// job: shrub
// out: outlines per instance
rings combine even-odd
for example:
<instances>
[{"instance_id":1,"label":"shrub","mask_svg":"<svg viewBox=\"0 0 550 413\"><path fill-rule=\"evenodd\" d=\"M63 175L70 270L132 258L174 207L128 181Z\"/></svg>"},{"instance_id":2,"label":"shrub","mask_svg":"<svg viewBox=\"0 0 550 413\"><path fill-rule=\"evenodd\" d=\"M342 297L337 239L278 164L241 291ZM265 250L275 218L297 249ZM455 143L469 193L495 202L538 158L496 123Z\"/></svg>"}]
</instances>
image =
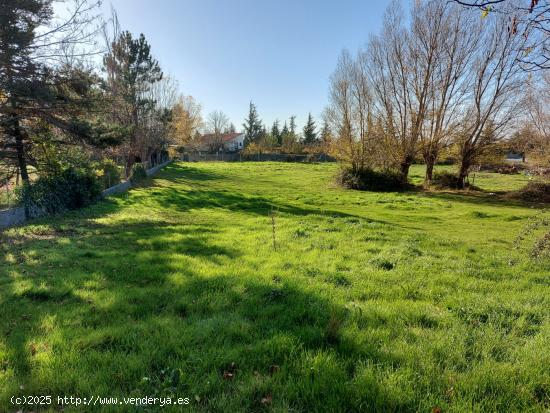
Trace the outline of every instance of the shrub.
<instances>
[{"instance_id":1,"label":"shrub","mask_svg":"<svg viewBox=\"0 0 550 413\"><path fill-rule=\"evenodd\" d=\"M546 211L542 211L542 213L536 216L530 218L528 222L521 231L514 242L516 249L520 249L523 243L528 239L532 244L530 251L530 256L533 258L550 258L550 220Z\"/></svg>"},{"instance_id":2,"label":"shrub","mask_svg":"<svg viewBox=\"0 0 550 413\"><path fill-rule=\"evenodd\" d=\"M533 202L550 203L550 182L538 182L529 182L526 186L510 195L514 198L519 199L526 201Z\"/></svg>"},{"instance_id":3,"label":"shrub","mask_svg":"<svg viewBox=\"0 0 550 413\"><path fill-rule=\"evenodd\" d=\"M536 167L527 171L528 176L529 175L542 176L550 176L550 168L544 167Z\"/></svg>"},{"instance_id":4,"label":"shrub","mask_svg":"<svg viewBox=\"0 0 550 413\"><path fill-rule=\"evenodd\" d=\"M54 135L49 135L48 140L42 144L34 146L31 150L31 155L41 167L37 172L40 176L54 176L62 174L66 170L71 168L81 172L92 172L94 169L94 164L88 151L84 150L79 146L75 146L57 145L51 141L56 139Z\"/></svg>"},{"instance_id":5,"label":"shrub","mask_svg":"<svg viewBox=\"0 0 550 413\"><path fill-rule=\"evenodd\" d=\"M101 180L102 186L104 189L109 188L121 182L121 175L120 170L115 162L108 159L103 161L100 165L101 173L102 171Z\"/></svg>"},{"instance_id":6,"label":"shrub","mask_svg":"<svg viewBox=\"0 0 550 413\"><path fill-rule=\"evenodd\" d=\"M435 172L432 181L432 185L439 188L460 189L461 185L457 175L453 173L449 172Z\"/></svg>"},{"instance_id":7,"label":"shrub","mask_svg":"<svg viewBox=\"0 0 550 413\"><path fill-rule=\"evenodd\" d=\"M139 184L143 182L147 179L147 175L145 167L142 163L137 163L132 166L130 180L134 185Z\"/></svg>"},{"instance_id":8,"label":"shrub","mask_svg":"<svg viewBox=\"0 0 550 413\"><path fill-rule=\"evenodd\" d=\"M480 171L500 173L501 174L518 174L522 171L526 169L526 166L522 164L514 164L503 162L499 163L494 163L482 164L480 167Z\"/></svg>"},{"instance_id":9,"label":"shrub","mask_svg":"<svg viewBox=\"0 0 550 413\"><path fill-rule=\"evenodd\" d=\"M101 186L95 175L91 172L81 171L71 168L69 168L57 175L40 177L36 182L22 186L18 194L19 201L26 209L29 217L35 217L50 214L55 214L83 207L91 203L100 197L101 193Z\"/></svg>"},{"instance_id":10,"label":"shrub","mask_svg":"<svg viewBox=\"0 0 550 413\"><path fill-rule=\"evenodd\" d=\"M402 176L397 172L389 170L376 171L371 169L366 169L355 172L348 168L342 168L337 176L337 181L342 187L350 189L373 191L383 192L386 191L401 191L407 187L407 182L403 180Z\"/></svg>"}]
</instances>

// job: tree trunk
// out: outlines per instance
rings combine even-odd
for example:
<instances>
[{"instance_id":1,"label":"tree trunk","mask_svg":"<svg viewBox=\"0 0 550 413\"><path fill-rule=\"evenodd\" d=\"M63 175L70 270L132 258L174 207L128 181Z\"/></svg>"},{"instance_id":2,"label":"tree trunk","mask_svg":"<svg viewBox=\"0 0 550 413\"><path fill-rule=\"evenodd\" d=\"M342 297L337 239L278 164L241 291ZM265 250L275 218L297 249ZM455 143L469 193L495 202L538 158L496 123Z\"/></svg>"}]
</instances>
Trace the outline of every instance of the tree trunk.
<instances>
[{"instance_id":1,"label":"tree trunk","mask_svg":"<svg viewBox=\"0 0 550 413\"><path fill-rule=\"evenodd\" d=\"M466 186L466 179L468 175L470 167L470 159L468 158L464 158L461 160L461 164L458 177L458 184L461 189L464 189Z\"/></svg>"},{"instance_id":2,"label":"tree trunk","mask_svg":"<svg viewBox=\"0 0 550 413\"><path fill-rule=\"evenodd\" d=\"M27 166L24 146L23 137L20 130L19 121L16 114L11 114L12 118L13 126L12 132L14 136L19 170L21 174L21 178L24 184L29 184L29 176Z\"/></svg>"},{"instance_id":3,"label":"tree trunk","mask_svg":"<svg viewBox=\"0 0 550 413\"><path fill-rule=\"evenodd\" d=\"M434 161L432 160L428 160L430 161L426 162L426 167L425 182L426 184L430 184L432 182L433 178Z\"/></svg>"},{"instance_id":4,"label":"tree trunk","mask_svg":"<svg viewBox=\"0 0 550 413\"><path fill-rule=\"evenodd\" d=\"M400 166L400 170L402 177L403 181L406 182L408 178L409 170L410 170L411 162L408 160L406 160L402 162Z\"/></svg>"},{"instance_id":5,"label":"tree trunk","mask_svg":"<svg viewBox=\"0 0 550 413\"><path fill-rule=\"evenodd\" d=\"M126 179L130 178L129 177L129 156L127 156L125 162L125 169L124 174Z\"/></svg>"},{"instance_id":6,"label":"tree trunk","mask_svg":"<svg viewBox=\"0 0 550 413\"><path fill-rule=\"evenodd\" d=\"M125 171L125 175L126 179L128 179L130 175L132 166L135 164L135 158L136 158L134 154L128 154L126 160Z\"/></svg>"},{"instance_id":7,"label":"tree trunk","mask_svg":"<svg viewBox=\"0 0 550 413\"><path fill-rule=\"evenodd\" d=\"M425 184L429 185L433 179L433 172L435 163L437 159L437 155L438 154L433 151L424 154L424 159L426 166L425 180Z\"/></svg>"}]
</instances>

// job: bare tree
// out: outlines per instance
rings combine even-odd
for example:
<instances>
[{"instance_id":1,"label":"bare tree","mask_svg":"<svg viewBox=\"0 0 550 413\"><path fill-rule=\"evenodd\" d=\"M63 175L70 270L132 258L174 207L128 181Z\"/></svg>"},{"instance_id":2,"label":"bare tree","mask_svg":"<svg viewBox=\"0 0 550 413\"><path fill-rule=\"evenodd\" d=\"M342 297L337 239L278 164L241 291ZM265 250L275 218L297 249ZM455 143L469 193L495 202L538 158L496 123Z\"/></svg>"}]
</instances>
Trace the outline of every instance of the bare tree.
<instances>
[{"instance_id":1,"label":"bare tree","mask_svg":"<svg viewBox=\"0 0 550 413\"><path fill-rule=\"evenodd\" d=\"M413 70L413 62L410 33L404 26L402 11L398 1L393 1L386 11L382 33L378 36L373 36L368 44L367 51L369 58L368 72L374 97L374 104L376 115L382 123L388 155L393 165L398 168L403 178L407 178L409 169L415 158L423 115L426 110L427 84L431 74ZM427 69L431 70L431 65ZM421 75L415 78L417 74Z\"/></svg>"},{"instance_id":2,"label":"bare tree","mask_svg":"<svg viewBox=\"0 0 550 413\"><path fill-rule=\"evenodd\" d=\"M162 152L166 151L171 139L171 130L173 114L173 109L178 100L179 88L177 81L169 75L151 85L147 92L144 93L144 99L152 103L152 107L148 110L143 112L139 119L139 128L141 132L138 136L138 140L135 145L141 152L141 156L142 161L148 160L152 165L159 163Z\"/></svg>"},{"instance_id":3,"label":"bare tree","mask_svg":"<svg viewBox=\"0 0 550 413\"><path fill-rule=\"evenodd\" d=\"M517 61L526 40L524 36L509 31L506 16L500 16L484 24L471 68L472 74L472 83L470 95L464 107L465 114L458 142L460 158L460 167L458 177L460 186L464 186L470 169L480 155L503 136L512 119L518 115L521 107L521 89L526 83L526 76Z\"/></svg>"},{"instance_id":4,"label":"bare tree","mask_svg":"<svg viewBox=\"0 0 550 413\"><path fill-rule=\"evenodd\" d=\"M480 10L483 18L493 17L500 15L506 16L508 31L514 34L519 33L527 40L521 46L522 53L518 55L518 60L524 69L530 71L542 69L550 69L550 0L453 0L457 3L468 8L476 8Z\"/></svg>"},{"instance_id":5,"label":"bare tree","mask_svg":"<svg viewBox=\"0 0 550 413\"><path fill-rule=\"evenodd\" d=\"M207 132L216 135L222 135L229 125L230 121L226 114L219 110L215 110L208 115L206 124Z\"/></svg>"},{"instance_id":6,"label":"bare tree","mask_svg":"<svg viewBox=\"0 0 550 413\"><path fill-rule=\"evenodd\" d=\"M330 79L329 104L325 112L325 118L335 132L335 138L331 143L331 152L339 159L349 164L354 172L359 171L365 163L358 152L356 141L355 130L353 119L353 81L355 67L355 63L350 53L345 49L341 54L335 70Z\"/></svg>"},{"instance_id":7,"label":"bare tree","mask_svg":"<svg viewBox=\"0 0 550 413\"><path fill-rule=\"evenodd\" d=\"M545 72L543 76L537 78L531 79L527 94L526 105L527 103L527 116L523 120L523 124L514 137L514 144L524 155L528 154L530 162L536 164L547 167L550 166L550 73Z\"/></svg>"},{"instance_id":8,"label":"bare tree","mask_svg":"<svg viewBox=\"0 0 550 413\"><path fill-rule=\"evenodd\" d=\"M425 110L422 114L420 134L420 145L423 158L426 165L425 181L428 185L433 177L433 170L441 149L449 145L461 122L461 113L470 84L471 77L469 70L473 55L478 43L480 26L473 17L472 13L461 13L459 7L436 1L429 1L416 6L413 10L413 21L412 38L414 53L414 79L426 77L424 96L417 92L417 100L425 99Z\"/></svg>"},{"instance_id":9,"label":"bare tree","mask_svg":"<svg viewBox=\"0 0 550 413\"><path fill-rule=\"evenodd\" d=\"M42 25L37 28L32 47L33 57L36 61L53 66L63 65L67 66L81 66L85 63L92 64L88 59L105 52L98 42L98 36L103 26L99 15L101 0L60 0L65 7L65 12L62 18L52 14L50 19L45 20ZM49 6L50 1L43 2Z\"/></svg>"},{"instance_id":10,"label":"bare tree","mask_svg":"<svg viewBox=\"0 0 550 413\"><path fill-rule=\"evenodd\" d=\"M228 116L220 110L216 110L207 115L206 127L206 131L211 135L210 140L209 146L212 151L217 151L223 147L223 141L222 136L228 128L230 123Z\"/></svg>"}]
</instances>

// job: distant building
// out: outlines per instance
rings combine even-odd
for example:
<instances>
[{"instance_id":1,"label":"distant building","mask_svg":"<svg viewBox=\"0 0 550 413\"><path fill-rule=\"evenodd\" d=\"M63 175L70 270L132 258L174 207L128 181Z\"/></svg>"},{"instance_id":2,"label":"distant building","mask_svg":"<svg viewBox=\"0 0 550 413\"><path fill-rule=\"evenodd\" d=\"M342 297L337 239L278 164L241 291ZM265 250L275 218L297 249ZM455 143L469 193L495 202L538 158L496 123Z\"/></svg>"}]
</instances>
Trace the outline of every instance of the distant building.
<instances>
[{"instance_id":1,"label":"distant building","mask_svg":"<svg viewBox=\"0 0 550 413\"><path fill-rule=\"evenodd\" d=\"M202 135L198 140L198 142L194 142L192 150L197 151L214 153L217 152L237 152L243 149L244 145L245 133L227 133L222 135L208 134Z\"/></svg>"},{"instance_id":2,"label":"distant building","mask_svg":"<svg viewBox=\"0 0 550 413\"><path fill-rule=\"evenodd\" d=\"M526 162L525 155L524 153L508 152L506 155L506 156L505 160L509 162Z\"/></svg>"}]
</instances>

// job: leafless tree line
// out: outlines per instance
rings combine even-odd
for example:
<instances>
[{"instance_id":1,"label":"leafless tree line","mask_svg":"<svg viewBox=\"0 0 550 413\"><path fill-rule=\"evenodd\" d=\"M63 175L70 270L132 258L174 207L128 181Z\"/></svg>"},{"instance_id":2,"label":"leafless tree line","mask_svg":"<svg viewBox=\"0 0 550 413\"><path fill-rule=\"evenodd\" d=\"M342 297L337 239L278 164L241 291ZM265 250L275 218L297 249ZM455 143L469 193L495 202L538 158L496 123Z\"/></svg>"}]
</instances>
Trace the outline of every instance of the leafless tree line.
<instances>
[{"instance_id":1,"label":"leafless tree line","mask_svg":"<svg viewBox=\"0 0 550 413\"><path fill-rule=\"evenodd\" d=\"M398 170L406 180L411 164L421 157L427 165L425 180L432 181L433 168L442 150L450 145L456 145L459 159L458 181L463 185L470 169L487 148L506 135L511 122L521 114L524 102L522 91L528 76L519 63L529 39L510 28L508 15L500 14L485 19L474 9L438 0L417 1L410 10L410 19L406 19L399 2L395 1L387 8L382 31L370 38L365 47L353 55L347 51L342 52L330 82L329 103L325 114L334 136L332 150L341 159L350 164L353 171L365 168L390 168Z\"/></svg>"}]
</instances>

